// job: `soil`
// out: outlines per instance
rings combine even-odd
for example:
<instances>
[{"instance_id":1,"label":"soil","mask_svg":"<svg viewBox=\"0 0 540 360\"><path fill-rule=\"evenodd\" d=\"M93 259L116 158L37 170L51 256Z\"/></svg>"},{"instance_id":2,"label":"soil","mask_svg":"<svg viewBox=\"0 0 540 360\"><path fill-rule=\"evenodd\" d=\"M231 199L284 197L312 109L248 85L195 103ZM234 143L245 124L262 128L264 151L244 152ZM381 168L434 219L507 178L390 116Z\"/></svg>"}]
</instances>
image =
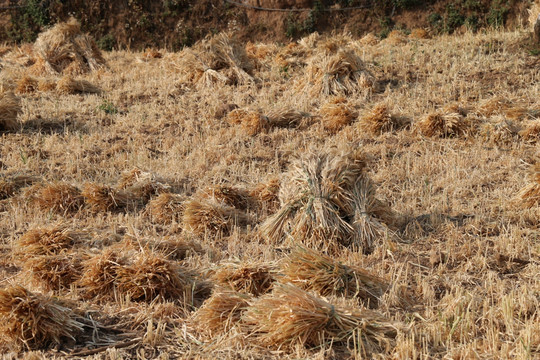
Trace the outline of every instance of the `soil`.
<instances>
[{"instance_id":1,"label":"soil","mask_svg":"<svg viewBox=\"0 0 540 360\"><path fill-rule=\"evenodd\" d=\"M176 50L190 45L209 34L225 31L234 31L239 38L248 41L273 41L284 42L292 38L304 36L313 31L326 32L336 32L347 31L358 37L370 31L383 36L394 28L405 30L416 28L425 28L433 31L464 31L467 27L458 23L469 21L477 30L489 25L490 17L501 9L505 9L503 16L506 27L520 26L520 21L527 18L526 11L529 1L523 0L479 0L475 1L395 0L376 1L364 0L315 1L311 0L244 0L243 4L274 9L311 9L310 11L290 12L264 11L240 7L223 0L175 0L163 1L141 0L109 0L95 1L74 0L50 2L46 9L48 22L52 24L74 16L81 21L84 30L92 34L104 48L143 49L149 47ZM17 32L26 31L25 25L11 23L10 19L22 19L31 9L0 10L0 24L4 24L0 33L0 41L11 41ZM365 5L367 8L341 11L320 11L320 9L339 9L341 3L352 6ZM457 16L458 24L449 30L440 26L451 20L452 14ZM0 7L24 2L0 0ZM443 20L437 26L432 19L438 13ZM45 26L33 26L31 30L37 34ZM410 4L396 7L400 3Z\"/></svg>"}]
</instances>

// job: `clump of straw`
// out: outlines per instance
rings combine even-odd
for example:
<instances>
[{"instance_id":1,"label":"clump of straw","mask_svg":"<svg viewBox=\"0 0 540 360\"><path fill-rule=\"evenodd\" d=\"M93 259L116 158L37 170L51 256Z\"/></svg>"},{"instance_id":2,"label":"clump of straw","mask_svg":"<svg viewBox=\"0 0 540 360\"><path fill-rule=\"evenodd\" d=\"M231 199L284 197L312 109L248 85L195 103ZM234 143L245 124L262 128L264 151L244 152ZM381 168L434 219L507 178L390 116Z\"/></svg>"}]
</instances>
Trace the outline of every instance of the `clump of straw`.
<instances>
[{"instance_id":1,"label":"clump of straw","mask_svg":"<svg viewBox=\"0 0 540 360\"><path fill-rule=\"evenodd\" d=\"M360 118L360 127L365 131L372 134L380 134L386 132L397 130L405 125L404 121L398 117L391 114L388 109L387 105L383 103L379 103L370 111Z\"/></svg>"},{"instance_id":2,"label":"clump of straw","mask_svg":"<svg viewBox=\"0 0 540 360\"><path fill-rule=\"evenodd\" d=\"M310 58L306 70L305 80L300 84L303 91L307 91L312 96L324 96L345 94L346 95L368 90L373 89L376 84L375 78L366 68L360 57L350 50L345 49L341 49L335 53L331 54L321 53Z\"/></svg>"},{"instance_id":3,"label":"clump of straw","mask_svg":"<svg viewBox=\"0 0 540 360\"><path fill-rule=\"evenodd\" d=\"M53 345L60 345L67 339L75 340L76 336L83 330L83 324L76 320L76 314L69 308L64 306L53 298L31 292L20 286L12 286L0 290L0 338L5 345L12 346L23 346L27 349L41 349Z\"/></svg>"},{"instance_id":4,"label":"clump of straw","mask_svg":"<svg viewBox=\"0 0 540 360\"><path fill-rule=\"evenodd\" d=\"M268 118L260 113L255 111L251 111L243 109L236 109L227 114L227 122L232 125L240 125L242 128L248 135L253 136L268 130L270 126Z\"/></svg>"},{"instance_id":5,"label":"clump of straw","mask_svg":"<svg viewBox=\"0 0 540 360\"><path fill-rule=\"evenodd\" d=\"M285 276L282 281L291 283L305 290L314 291L323 296L343 296L349 298L357 298L367 306L373 307L378 305L380 299L388 288L384 280L362 269L355 267L350 267L316 251L305 247L298 247L293 253L289 255L283 265L283 272Z\"/></svg>"},{"instance_id":6,"label":"clump of straw","mask_svg":"<svg viewBox=\"0 0 540 360\"><path fill-rule=\"evenodd\" d=\"M96 86L85 80L75 80L70 76L66 75L59 80L56 85L57 91L63 94L73 94L92 93L97 94L101 93L101 89Z\"/></svg>"},{"instance_id":7,"label":"clump of straw","mask_svg":"<svg viewBox=\"0 0 540 360\"><path fill-rule=\"evenodd\" d=\"M356 118L357 114L354 110L345 103L345 99L341 97L332 100L321 107L320 111L321 117L321 121L324 128L328 131L332 133L336 133L344 127L348 125Z\"/></svg>"},{"instance_id":8,"label":"clump of straw","mask_svg":"<svg viewBox=\"0 0 540 360\"><path fill-rule=\"evenodd\" d=\"M520 133L522 129L516 123L511 120L503 118L499 116L490 119L481 125L479 132L480 137L487 141L494 143L498 145L509 145L516 142L519 138Z\"/></svg>"},{"instance_id":9,"label":"clump of straw","mask_svg":"<svg viewBox=\"0 0 540 360\"><path fill-rule=\"evenodd\" d=\"M388 35L384 42L386 42L393 45L399 45L407 43L407 37L401 31L397 30L392 30Z\"/></svg>"},{"instance_id":10,"label":"clump of straw","mask_svg":"<svg viewBox=\"0 0 540 360\"><path fill-rule=\"evenodd\" d=\"M183 218L183 223L188 230L198 235L207 235L226 236L230 234L235 226L245 226L249 223L249 219L246 213L232 207L228 206L213 199L192 199L186 203Z\"/></svg>"},{"instance_id":11,"label":"clump of straw","mask_svg":"<svg viewBox=\"0 0 540 360\"><path fill-rule=\"evenodd\" d=\"M266 182L260 183L255 186L250 192L250 195L259 202L262 206L262 210L271 211L276 211L279 206L279 198L278 194L280 189L280 182L278 178L272 178Z\"/></svg>"},{"instance_id":12,"label":"clump of straw","mask_svg":"<svg viewBox=\"0 0 540 360\"><path fill-rule=\"evenodd\" d=\"M520 137L525 141L529 143L536 143L540 142L540 121L537 121L527 124L525 128L519 132Z\"/></svg>"},{"instance_id":13,"label":"clump of straw","mask_svg":"<svg viewBox=\"0 0 540 360\"><path fill-rule=\"evenodd\" d=\"M84 199L79 189L72 185L65 183L53 183L39 187L37 192L34 197L34 203L42 210L63 214L76 212L82 208L84 204Z\"/></svg>"},{"instance_id":14,"label":"clump of straw","mask_svg":"<svg viewBox=\"0 0 540 360\"><path fill-rule=\"evenodd\" d=\"M68 250L70 250L81 240L81 234L76 232L72 231L64 225L56 225L51 227L31 229L25 233L16 241L15 246L16 253L24 259L34 256L44 255L49 256L56 255Z\"/></svg>"},{"instance_id":15,"label":"clump of straw","mask_svg":"<svg viewBox=\"0 0 540 360\"><path fill-rule=\"evenodd\" d=\"M396 327L390 322L378 314L368 310L361 310L345 308L339 308L292 285L277 285L272 293L255 300L244 315L245 323L250 325L257 340L264 346L275 348L293 348L297 343L306 347L317 347L327 343L344 344L360 338L362 343L360 347L366 356L374 352L389 351L393 340L397 335Z\"/></svg>"},{"instance_id":16,"label":"clump of straw","mask_svg":"<svg viewBox=\"0 0 540 360\"><path fill-rule=\"evenodd\" d=\"M13 92L8 92L0 95L0 131L15 131L20 128L20 124L17 118L22 109L19 98L14 95Z\"/></svg>"},{"instance_id":17,"label":"clump of straw","mask_svg":"<svg viewBox=\"0 0 540 360\"><path fill-rule=\"evenodd\" d=\"M470 125L466 118L460 113L450 109L447 111L439 111L429 114L420 121L417 126L422 135L430 137L447 137L458 136L466 133L470 129Z\"/></svg>"},{"instance_id":18,"label":"clump of straw","mask_svg":"<svg viewBox=\"0 0 540 360\"><path fill-rule=\"evenodd\" d=\"M372 33L368 33L359 40L360 44L365 45L372 45L370 46L377 45L379 42L379 38Z\"/></svg>"},{"instance_id":19,"label":"clump of straw","mask_svg":"<svg viewBox=\"0 0 540 360\"><path fill-rule=\"evenodd\" d=\"M224 185L213 185L215 186L210 186L204 189L199 195L203 198L212 198L224 204L238 209L245 210L249 207L252 202L252 199L248 191L242 188Z\"/></svg>"},{"instance_id":20,"label":"clump of straw","mask_svg":"<svg viewBox=\"0 0 540 360\"><path fill-rule=\"evenodd\" d=\"M36 62L33 66L32 71L37 74L47 73L58 74L78 74L98 69L104 67L106 63L100 51L95 42L89 35L81 33L80 24L73 18L64 23L59 23L50 29L40 34L34 44L34 49L36 56Z\"/></svg>"},{"instance_id":21,"label":"clump of straw","mask_svg":"<svg viewBox=\"0 0 540 360\"><path fill-rule=\"evenodd\" d=\"M39 84L38 80L28 75L26 75L20 79L17 83L17 86L15 91L19 94L23 94L32 93L38 90L39 86L38 84Z\"/></svg>"},{"instance_id":22,"label":"clump of straw","mask_svg":"<svg viewBox=\"0 0 540 360\"><path fill-rule=\"evenodd\" d=\"M136 197L127 191L114 189L108 186L95 184L86 184L83 189L82 194L85 200L85 202L92 210L97 212L118 211L126 210L130 208L135 208L142 203L142 199Z\"/></svg>"},{"instance_id":23,"label":"clump of straw","mask_svg":"<svg viewBox=\"0 0 540 360\"><path fill-rule=\"evenodd\" d=\"M429 39L430 37L429 33L424 29L422 28L414 28L415 29L412 29L410 35L409 33L409 38L418 39Z\"/></svg>"},{"instance_id":24,"label":"clump of straw","mask_svg":"<svg viewBox=\"0 0 540 360\"><path fill-rule=\"evenodd\" d=\"M221 334L230 330L233 326L241 321L242 316L247 309L251 300L249 295L225 289L216 289L210 298L205 301L201 308L199 308L192 318L192 322L202 331L208 332L212 336Z\"/></svg>"},{"instance_id":25,"label":"clump of straw","mask_svg":"<svg viewBox=\"0 0 540 360\"><path fill-rule=\"evenodd\" d=\"M149 172L145 172L138 168L135 168L128 172L123 173L118 185L119 189L125 190L130 193L135 197L147 201L153 196L163 193L170 190L170 186L162 179L156 175Z\"/></svg>"},{"instance_id":26,"label":"clump of straw","mask_svg":"<svg viewBox=\"0 0 540 360\"><path fill-rule=\"evenodd\" d=\"M230 288L235 291L243 293L248 293L254 296L259 296L268 292L272 287L275 280L274 275L274 271L270 266L253 263L246 263L242 264L238 263L228 263L220 266L213 276L213 280L223 286Z\"/></svg>"},{"instance_id":27,"label":"clump of straw","mask_svg":"<svg viewBox=\"0 0 540 360\"><path fill-rule=\"evenodd\" d=\"M531 168L529 177L531 182L523 188L517 195L518 201L522 207L530 208L536 206L540 204L540 162L536 162Z\"/></svg>"},{"instance_id":28,"label":"clump of straw","mask_svg":"<svg viewBox=\"0 0 540 360\"><path fill-rule=\"evenodd\" d=\"M47 291L52 290L69 289L70 285L80 278L82 269L80 257L72 253L63 252L57 255L47 255L33 256L26 259L22 264L23 269L31 276L34 281L44 287Z\"/></svg>"},{"instance_id":29,"label":"clump of straw","mask_svg":"<svg viewBox=\"0 0 540 360\"><path fill-rule=\"evenodd\" d=\"M148 205L149 212L152 219L154 221L161 224L170 224L174 222L180 222L182 218L185 206L186 198L184 195L168 193L163 193L150 201Z\"/></svg>"},{"instance_id":30,"label":"clump of straw","mask_svg":"<svg viewBox=\"0 0 540 360\"><path fill-rule=\"evenodd\" d=\"M28 175L22 174L12 174L8 175L0 175L0 200L8 198L14 195L20 189L26 186L33 184L37 180L35 176Z\"/></svg>"}]
</instances>

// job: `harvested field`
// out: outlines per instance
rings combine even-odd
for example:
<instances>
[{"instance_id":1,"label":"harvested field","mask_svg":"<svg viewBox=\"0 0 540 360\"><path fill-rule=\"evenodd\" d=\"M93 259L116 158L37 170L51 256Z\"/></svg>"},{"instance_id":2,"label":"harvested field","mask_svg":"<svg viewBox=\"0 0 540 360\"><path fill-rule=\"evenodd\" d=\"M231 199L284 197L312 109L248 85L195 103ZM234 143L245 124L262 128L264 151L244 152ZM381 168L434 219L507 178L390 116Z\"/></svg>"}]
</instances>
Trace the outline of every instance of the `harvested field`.
<instances>
[{"instance_id":1,"label":"harvested field","mask_svg":"<svg viewBox=\"0 0 540 360\"><path fill-rule=\"evenodd\" d=\"M484 32L437 36L418 29L391 33L390 37L313 34L290 44L241 43L232 33L217 34L177 53L164 50L95 52L95 43L73 22L51 28L32 45L1 53L0 104L0 346L7 359L180 359L185 358L244 359L536 359L540 357L540 147L540 78L538 57L528 47L529 30Z\"/></svg>"}]
</instances>

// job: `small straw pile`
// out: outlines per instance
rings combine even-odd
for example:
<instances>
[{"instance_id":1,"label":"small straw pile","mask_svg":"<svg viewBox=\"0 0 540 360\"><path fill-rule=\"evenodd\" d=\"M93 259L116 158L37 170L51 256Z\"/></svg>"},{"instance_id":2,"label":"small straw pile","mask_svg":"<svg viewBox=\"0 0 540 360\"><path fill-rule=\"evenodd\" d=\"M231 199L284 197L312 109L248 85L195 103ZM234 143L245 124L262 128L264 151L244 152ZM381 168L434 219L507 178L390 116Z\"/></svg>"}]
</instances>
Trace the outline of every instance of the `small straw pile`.
<instances>
[{"instance_id":1,"label":"small straw pile","mask_svg":"<svg viewBox=\"0 0 540 360\"><path fill-rule=\"evenodd\" d=\"M83 188L82 195L85 199L85 203L89 206L91 210L96 212L119 211L133 209L142 204L142 199L135 197L132 193L122 190L118 190L105 185L91 184L86 184Z\"/></svg>"},{"instance_id":2,"label":"small straw pile","mask_svg":"<svg viewBox=\"0 0 540 360\"><path fill-rule=\"evenodd\" d=\"M410 35L409 33L409 38L416 39L429 39L430 37L429 33L424 29L422 28L414 28L415 29L412 29Z\"/></svg>"},{"instance_id":3,"label":"small straw pile","mask_svg":"<svg viewBox=\"0 0 540 360\"><path fill-rule=\"evenodd\" d=\"M72 284L80 278L82 269L81 258L72 252L61 252L60 254L54 255L46 255L29 257L22 265L23 268L35 282L43 287L46 291L54 290L69 289Z\"/></svg>"},{"instance_id":4,"label":"small straw pile","mask_svg":"<svg viewBox=\"0 0 540 360\"><path fill-rule=\"evenodd\" d=\"M518 139L522 130L518 124L513 121L500 116L496 116L491 118L482 124L479 130L480 137L487 141L500 145L510 145L517 142Z\"/></svg>"},{"instance_id":5,"label":"small straw pile","mask_svg":"<svg viewBox=\"0 0 540 360\"><path fill-rule=\"evenodd\" d=\"M261 229L262 234L273 243L277 243L284 239L286 233L290 233L293 239L306 244L311 247L327 250L337 250L339 244L346 246L352 244L359 245L365 233L372 234L380 222L390 220L390 216L381 217L378 200L374 199L374 191L369 189L362 192L357 188L362 187L373 186L362 172L365 164L361 159L357 161L348 156L328 154L321 155L311 155L304 159L300 159L294 162L290 171L285 175L280 193L281 209L262 224ZM363 224L356 219L363 218Z\"/></svg>"},{"instance_id":6,"label":"small straw pile","mask_svg":"<svg viewBox=\"0 0 540 360\"><path fill-rule=\"evenodd\" d=\"M278 52L274 58L274 63L282 69L295 68L303 67L306 61L306 57L308 54L308 49L305 47L297 43L290 43L285 46Z\"/></svg>"},{"instance_id":7,"label":"small straw pile","mask_svg":"<svg viewBox=\"0 0 540 360\"><path fill-rule=\"evenodd\" d=\"M520 137L525 141L529 143L536 143L540 142L540 122L539 120L528 123L519 133Z\"/></svg>"},{"instance_id":8,"label":"small straw pile","mask_svg":"<svg viewBox=\"0 0 540 360\"><path fill-rule=\"evenodd\" d=\"M135 301L151 302L157 299L166 300L191 301L193 282L192 277L180 269L177 263L169 260L159 253L145 250L138 253L131 251L127 253L118 248L108 248L83 263L83 275L77 284L85 289L85 295L89 298L112 299L118 300L118 296L127 297Z\"/></svg>"},{"instance_id":9,"label":"small straw pile","mask_svg":"<svg viewBox=\"0 0 540 360\"><path fill-rule=\"evenodd\" d=\"M238 209L245 210L249 207L252 202L252 198L247 190L237 187L222 185L215 185L205 188L199 195L203 198L212 198L224 204Z\"/></svg>"},{"instance_id":10,"label":"small straw pile","mask_svg":"<svg viewBox=\"0 0 540 360\"><path fill-rule=\"evenodd\" d=\"M246 134L253 136L263 132L265 132L272 128L289 128L306 127L312 118L310 114L287 108L281 108L270 111L266 116L258 112L245 109L235 109L228 113L227 118L227 122L232 125L240 125Z\"/></svg>"},{"instance_id":11,"label":"small straw pile","mask_svg":"<svg viewBox=\"0 0 540 360\"><path fill-rule=\"evenodd\" d=\"M250 195L259 202L261 207L263 211L270 211L275 212L279 207L279 198L278 194L280 189L280 182L278 178L272 178L266 182L260 183L255 186L250 192Z\"/></svg>"},{"instance_id":12,"label":"small straw pile","mask_svg":"<svg viewBox=\"0 0 540 360\"><path fill-rule=\"evenodd\" d=\"M378 314L371 311L345 308L339 308L294 286L281 284L275 288L272 293L255 300L244 315L244 321L250 327L257 340L264 346L275 348L293 348L298 344L308 347L318 347L328 343L346 344L360 338L362 343L358 345L365 357L374 352L389 351L391 346L391 340L397 336L397 331L395 326Z\"/></svg>"},{"instance_id":13,"label":"small straw pile","mask_svg":"<svg viewBox=\"0 0 540 360\"><path fill-rule=\"evenodd\" d=\"M374 76L368 71L360 58L352 50L341 49L335 53L331 54L319 53L308 60L305 79L300 84L301 90L308 92L311 96L347 95L367 90L373 89L376 83Z\"/></svg>"},{"instance_id":14,"label":"small straw pile","mask_svg":"<svg viewBox=\"0 0 540 360\"><path fill-rule=\"evenodd\" d=\"M24 75L17 83L17 86L15 90L16 94L25 94L32 93L36 92L39 88L39 81L36 79L28 75Z\"/></svg>"},{"instance_id":15,"label":"small straw pile","mask_svg":"<svg viewBox=\"0 0 540 360\"><path fill-rule=\"evenodd\" d=\"M15 252L24 259L35 256L42 255L53 256L72 249L81 239L81 234L72 231L64 225L61 224L45 228L40 228L32 229L23 234L15 243Z\"/></svg>"},{"instance_id":16,"label":"small straw pile","mask_svg":"<svg viewBox=\"0 0 540 360\"><path fill-rule=\"evenodd\" d=\"M136 198L142 199L145 202L154 196L166 192L170 190L170 185L165 182L165 180L154 174L149 172L145 172L138 168L134 168L131 171L123 173L118 185L118 188L132 194Z\"/></svg>"},{"instance_id":17,"label":"small straw pile","mask_svg":"<svg viewBox=\"0 0 540 360\"><path fill-rule=\"evenodd\" d=\"M385 38L385 42L390 44L393 45L399 45L407 43L407 38L403 33L402 31L396 30L392 30L388 35L386 39Z\"/></svg>"},{"instance_id":18,"label":"small straw pile","mask_svg":"<svg viewBox=\"0 0 540 360\"><path fill-rule=\"evenodd\" d=\"M338 97L333 99L321 107L320 111L321 117L321 121L324 129L332 133L336 133L344 127L348 125L356 118L357 114L353 109L346 104L346 99L342 97Z\"/></svg>"},{"instance_id":19,"label":"small straw pile","mask_svg":"<svg viewBox=\"0 0 540 360\"><path fill-rule=\"evenodd\" d=\"M380 42L379 38L372 33L368 33L359 40L360 44L363 45L367 45L372 46L376 45Z\"/></svg>"},{"instance_id":20,"label":"small straw pile","mask_svg":"<svg viewBox=\"0 0 540 360\"><path fill-rule=\"evenodd\" d=\"M97 94L101 93L101 89L96 86L85 80L74 80L70 75L65 75L57 82L56 87L57 91L62 94L79 94L88 93Z\"/></svg>"},{"instance_id":21,"label":"small straw pile","mask_svg":"<svg viewBox=\"0 0 540 360\"><path fill-rule=\"evenodd\" d=\"M19 98L15 96L13 92L7 92L0 95L0 131L14 131L19 130L20 124L17 118L19 114L22 110L21 104Z\"/></svg>"},{"instance_id":22,"label":"small straw pile","mask_svg":"<svg viewBox=\"0 0 540 360\"><path fill-rule=\"evenodd\" d=\"M148 207L151 218L154 222L162 224L170 224L174 222L180 222L184 212L186 198L184 195L168 193L162 193L148 203Z\"/></svg>"},{"instance_id":23,"label":"small straw pile","mask_svg":"<svg viewBox=\"0 0 540 360\"><path fill-rule=\"evenodd\" d=\"M314 291L323 296L342 296L348 298L356 298L367 306L373 307L378 305L380 299L389 287L384 280L362 269L344 265L328 256L322 254L314 250L299 246L293 253L289 255L283 265L283 272L285 276L281 281L285 282L289 282L307 291Z\"/></svg>"},{"instance_id":24,"label":"small straw pile","mask_svg":"<svg viewBox=\"0 0 540 360\"><path fill-rule=\"evenodd\" d=\"M182 59L178 67L188 81L205 86L212 86L217 83L228 84L245 84L253 82L253 78L249 73L252 69L253 65L248 57L242 44L231 35L226 33L221 33L209 38L207 38L193 46L193 48L185 51Z\"/></svg>"},{"instance_id":25,"label":"small straw pile","mask_svg":"<svg viewBox=\"0 0 540 360\"><path fill-rule=\"evenodd\" d=\"M230 263L221 266L212 277L214 281L223 286L238 292L250 294L254 296L259 296L267 293L272 287L275 280L274 275L274 271L270 266L253 263L237 264L239 263Z\"/></svg>"},{"instance_id":26,"label":"small straw pile","mask_svg":"<svg viewBox=\"0 0 540 360\"><path fill-rule=\"evenodd\" d=\"M532 165L531 171L529 177L531 182L523 188L517 195L519 203L524 207L529 208L536 206L540 204L540 161Z\"/></svg>"},{"instance_id":27,"label":"small straw pile","mask_svg":"<svg viewBox=\"0 0 540 360\"><path fill-rule=\"evenodd\" d=\"M463 113L454 107L449 107L439 111L429 114L417 124L418 129L422 135L430 137L450 137L462 135L466 133L470 130L470 125Z\"/></svg>"},{"instance_id":28,"label":"small straw pile","mask_svg":"<svg viewBox=\"0 0 540 360\"><path fill-rule=\"evenodd\" d=\"M370 111L360 118L360 128L368 133L378 135L384 132L390 132L401 128L405 125L401 118L395 116L390 113L387 105L383 103L379 103Z\"/></svg>"},{"instance_id":29,"label":"small straw pile","mask_svg":"<svg viewBox=\"0 0 540 360\"><path fill-rule=\"evenodd\" d=\"M192 199L186 203L183 218L183 223L186 229L197 235L229 236L235 226L245 227L249 222L249 218L247 214L235 208L226 205L212 198L204 199Z\"/></svg>"},{"instance_id":30,"label":"small straw pile","mask_svg":"<svg viewBox=\"0 0 540 360\"><path fill-rule=\"evenodd\" d=\"M199 308L192 318L192 323L196 325L200 331L208 332L212 336L218 335L229 331L233 326L241 321L242 316L247 309L251 300L250 296L246 294L240 293L226 289L216 289L210 298L205 301L201 308Z\"/></svg>"},{"instance_id":31,"label":"small straw pile","mask_svg":"<svg viewBox=\"0 0 540 360\"><path fill-rule=\"evenodd\" d=\"M71 309L64 306L54 299L40 294L33 293L20 286L12 286L0 290L0 338L2 343L12 347L18 347L23 346L27 349L42 349L52 345L62 345L67 338L73 340L83 329L83 324L77 321L75 313Z\"/></svg>"},{"instance_id":32,"label":"small straw pile","mask_svg":"<svg viewBox=\"0 0 540 360\"><path fill-rule=\"evenodd\" d=\"M33 184L37 179L36 177L30 175L20 174L13 174L9 175L0 175L0 200L8 198L15 195L18 190L26 186Z\"/></svg>"},{"instance_id":33,"label":"small straw pile","mask_svg":"<svg viewBox=\"0 0 540 360\"><path fill-rule=\"evenodd\" d=\"M38 208L44 211L50 211L55 213L64 214L77 212L79 210L84 206L84 198L78 188L70 184L58 182L38 187L33 199Z\"/></svg>"},{"instance_id":34,"label":"small straw pile","mask_svg":"<svg viewBox=\"0 0 540 360\"><path fill-rule=\"evenodd\" d=\"M40 34L34 44L34 49L36 56L36 61L31 70L36 74L50 73L51 74L79 74L96 70L105 66L105 61L100 51L95 42L89 35L81 33L80 24L73 18L64 23L59 23L50 29Z\"/></svg>"}]
</instances>

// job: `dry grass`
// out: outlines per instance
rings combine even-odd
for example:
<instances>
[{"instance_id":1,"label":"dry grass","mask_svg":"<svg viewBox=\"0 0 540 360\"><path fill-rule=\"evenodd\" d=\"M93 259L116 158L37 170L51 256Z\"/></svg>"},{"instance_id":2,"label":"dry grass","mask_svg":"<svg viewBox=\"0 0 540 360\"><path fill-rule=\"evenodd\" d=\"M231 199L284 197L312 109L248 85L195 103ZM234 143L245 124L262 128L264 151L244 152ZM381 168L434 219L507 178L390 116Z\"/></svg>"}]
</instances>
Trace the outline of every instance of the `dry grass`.
<instances>
[{"instance_id":1,"label":"dry grass","mask_svg":"<svg viewBox=\"0 0 540 360\"><path fill-rule=\"evenodd\" d=\"M352 123L353 120L357 117L357 113L349 106L344 102L343 102L341 97L337 97L339 98L334 99L322 106L319 112L321 116L321 121L324 129L332 133L336 133L344 127Z\"/></svg>"},{"instance_id":2,"label":"dry grass","mask_svg":"<svg viewBox=\"0 0 540 360\"><path fill-rule=\"evenodd\" d=\"M406 43L407 42L407 38L403 32L398 30L392 30L384 41L389 44L394 45L401 45Z\"/></svg>"},{"instance_id":3,"label":"dry grass","mask_svg":"<svg viewBox=\"0 0 540 360\"><path fill-rule=\"evenodd\" d=\"M0 200L8 198L14 196L20 189L30 185L36 182L38 180L35 176L23 174L7 174L5 175L0 175Z\"/></svg>"},{"instance_id":4,"label":"dry grass","mask_svg":"<svg viewBox=\"0 0 540 360\"><path fill-rule=\"evenodd\" d=\"M257 200L261 206L263 211L274 212L279 208L279 198L278 194L280 189L280 182L278 178L272 178L266 182L260 183L255 186L250 192L251 197Z\"/></svg>"},{"instance_id":5,"label":"dry grass","mask_svg":"<svg viewBox=\"0 0 540 360\"><path fill-rule=\"evenodd\" d=\"M429 39L430 37L429 33L424 29L420 28L414 28L415 29L412 29L410 35L409 33L409 38L416 39Z\"/></svg>"},{"instance_id":6,"label":"dry grass","mask_svg":"<svg viewBox=\"0 0 540 360\"><path fill-rule=\"evenodd\" d=\"M53 74L79 74L105 67L106 63L100 51L95 42L88 34L81 34L80 25L73 17L67 22L63 23L59 23L50 29L40 34L34 44L34 48L36 56L36 62L32 68L32 72L36 74L50 73Z\"/></svg>"},{"instance_id":7,"label":"dry grass","mask_svg":"<svg viewBox=\"0 0 540 360\"><path fill-rule=\"evenodd\" d=\"M418 129L422 135L430 137L448 137L459 136L468 133L470 130L470 125L467 118L453 109L449 109L447 110L439 111L429 114L416 124Z\"/></svg>"},{"instance_id":8,"label":"dry grass","mask_svg":"<svg viewBox=\"0 0 540 360\"><path fill-rule=\"evenodd\" d=\"M383 294L387 291L388 286L383 279L360 268L347 266L328 256L311 249L299 246L293 253L288 256L282 266L285 277L279 281L289 282L307 291L314 291L323 296L343 296L349 298L356 298L367 306L376 307L379 303Z\"/></svg>"},{"instance_id":9,"label":"dry grass","mask_svg":"<svg viewBox=\"0 0 540 360\"><path fill-rule=\"evenodd\" d=\"M238 323L241 321L242 316L248 307L251 300L250 296L245 294L225 289L216 289L210 298L206 300L202 306L195 313L191 321L200 331L207 332L212 336L220 335L229 331Z\"/></svg>"},{"instance_id":10,"label":"dry grass","mask_svg":"<svg viewBox=\"0 0 540 360\"><path fill-rule=\"evenodd\" d=\"M520 137L525 141L531 143L536 143L540 142L540 121L533 121L535 122L531 122L524 127L519 133Z\"/></svg>"},{"instance_id":11,"label":"dry grass","mask_svg":"<svg viewBox=\"0 0 540 360\"><path fill-rule=\"evenodd\" d=\"M183 216L185 205L187 198L186 196L180 194L162 193L148 203L148 209L153 221L162 224L170 224L174 222L180 222Z\"/></svg>"},{"instance_id":12,"label":"dry grass","mask_svg":"<svg viewBox=\"0 0 540 360\"><path fill-rule=\"evenodd\" d=\"M271 266L254 263L229 263L221 265L212 277L214 281L223 286L231 289L237 292L250 294L256 297L265 294L270 291L275 280L275 271Z\"/></svg>"},{"instance_id":13,"label":"dry grass","mask_svg":"<svg viewBox=\"0 0 540 360\"><path fill-rule=\"evenodd\" d=\"M43 295L31 292L20 286L12 286L0 290L0 312L1 316L0 325L0 335L3 345L10 347L22 346L28 349L39 349L54 345L61 345L67 339L75 340L76 335L82 331L83 324L77 321L74 312L54 299Z\"/></svg>"},{"instance_id":14,"label":"dry grass","mask_svg":"<svg viewBox=\"0 0 540 360\"><path fill-rule=\"evenodd\" d=\"M71 230L66 226L62 224L49 227L32 229L23 234L17 241L15 245L15 249L17 253L23 259L29 258L35 256L51 256L61 254L62 252L71 250L80 240L82 234Z\"/></svg>"},{"instance_id":15,"label":"dry grass","mask_svg":"<svg viewBox=\"0 0 540 360\"><path fill-rule=\"evenodd\" d=\"M20 99L11 92L6 92L8 93L0 94L0 131L15 131L20 128L20 124L17 118L22 110L21 106Z\"/></svg>"},{"instance_id":16,"label":"dry grass","mask_svg":"<svg viewBox=\"0 0 540 360\"><path fill-rule=\"evenodd\" d=\"M367 34L358 41L363 45L372 45L370 46L377 45L379 42L379 38L372 33L369 33Z\"/></svg>"},{"instance_id":17,"label":"dry grass","mask_svg":"<svg viewBox=\"0 0 540 360\"><path fill-rule=\"evenodd\" d=\"M227 114L227 122L232 125L240 125L245 133L248 135L253 136L268 130L270 126L269 119L265 116L257 112L243 109L236 109Z\"/></svg>"},{"instance_id":18,"label":"dry grass","mask_svg":"<svg viewBox=\"0 0 540 360\"><path fill-rule=\"evenodd\" d=\"M524 207L529 208L536 206L540 203L540 162L536 162L531 168L529 177L530 179L530 183L520 190L517 196L519 204Z\"/></svg>"},{"instance_id":19,"label":"dry grass","mask_svg":"<svg viewBox=\"0 0 540 360\"><path fill-rule=\"evenodd\" d=\"M245 321L253 327L253 332L262 345L274 348L290 348L297 344L309 347L317 347L332 343L335 344L352 342L353 338L357 336L363 343L358 347L364 357L375 352L389 351L391 347L391 340L397 336L397 330L390 322L379 315L370 311L337 307L294 286L288 285L278 285L272 293L255 300L245 315Z\"/></svg>"},{"instance_id":20,"label":"dry grass","mask_svg":"<svg viewBox=\"0 0 540 360\"><path fill-rule=\"evenodd\" d=\"M22 263L23 270L32 278L33 282L44 288L47 291L54 290L56 291L70 289L70 286L80 278L82 268L80 256L73 253L67 253L63 252L58 255L41 255L29 257Z\"/></svg>"},{"instance_id":21,"label":"dry grass","mask_svg":"<svg viewBox=\"0 0 540 360\"><path fill-rule=\"evenodd\" d=\"M406 124L404 120L390 113L387 105L383 103L379 103L374 106L372 110L363 115L360 119L360 128L365 131L372 134L380 134L386 132L393 131L402 128Z\"/></svg>"},{"instance_id":22,"label":"dry grass","mask_svg":"<svg viewBox=\"0 0 540 360\"><path fill-rule=\"evenodd\" d=\"M21 94L25 94L32 93L38 90L39 86L39 81L35 78L32 77L28 75L25 75L17 82L16 93Z\"/></svg>"},{"instance_id":23,"label":"dry grass","mask_svg":"<svg viewBox=\"0 0 540 360\"><path fill-rule=\"evenodd\" d=\"M201 191L198 195L199 197L209 199L213 199L226 205L238 209L243 210L247 210L251 205L253 200L247 190L238 187L223 185L213 185L215 186L210 186Z\"/></svg>"},{"instance_id":24,"label":"dry grass","mask_svg":"<svg viewBox=\"0 0 540 360\"><path fill-rule=\"evenodd\" d=\"M235 226L242 227L247 225L250 221L248 215L241 211L232 207L223 204L213 199L192 199L185 204L183 223L186 229L198 235L225 236L230 235Z\"/></svg>"},{"instance_id":25,"label":"dry grass","mask_svg":"<svg viewBox=\"0 0 540 360\"><path fill-rule=\"evenodd\" d=\"M81 190L74 186L66 183L61 183L59 182L45 185L38 187L35 195L34 196L34 202L40 210L63 214L78 212L84 205L84 198L82 195Z\"/></svg>"}]
</instances>

